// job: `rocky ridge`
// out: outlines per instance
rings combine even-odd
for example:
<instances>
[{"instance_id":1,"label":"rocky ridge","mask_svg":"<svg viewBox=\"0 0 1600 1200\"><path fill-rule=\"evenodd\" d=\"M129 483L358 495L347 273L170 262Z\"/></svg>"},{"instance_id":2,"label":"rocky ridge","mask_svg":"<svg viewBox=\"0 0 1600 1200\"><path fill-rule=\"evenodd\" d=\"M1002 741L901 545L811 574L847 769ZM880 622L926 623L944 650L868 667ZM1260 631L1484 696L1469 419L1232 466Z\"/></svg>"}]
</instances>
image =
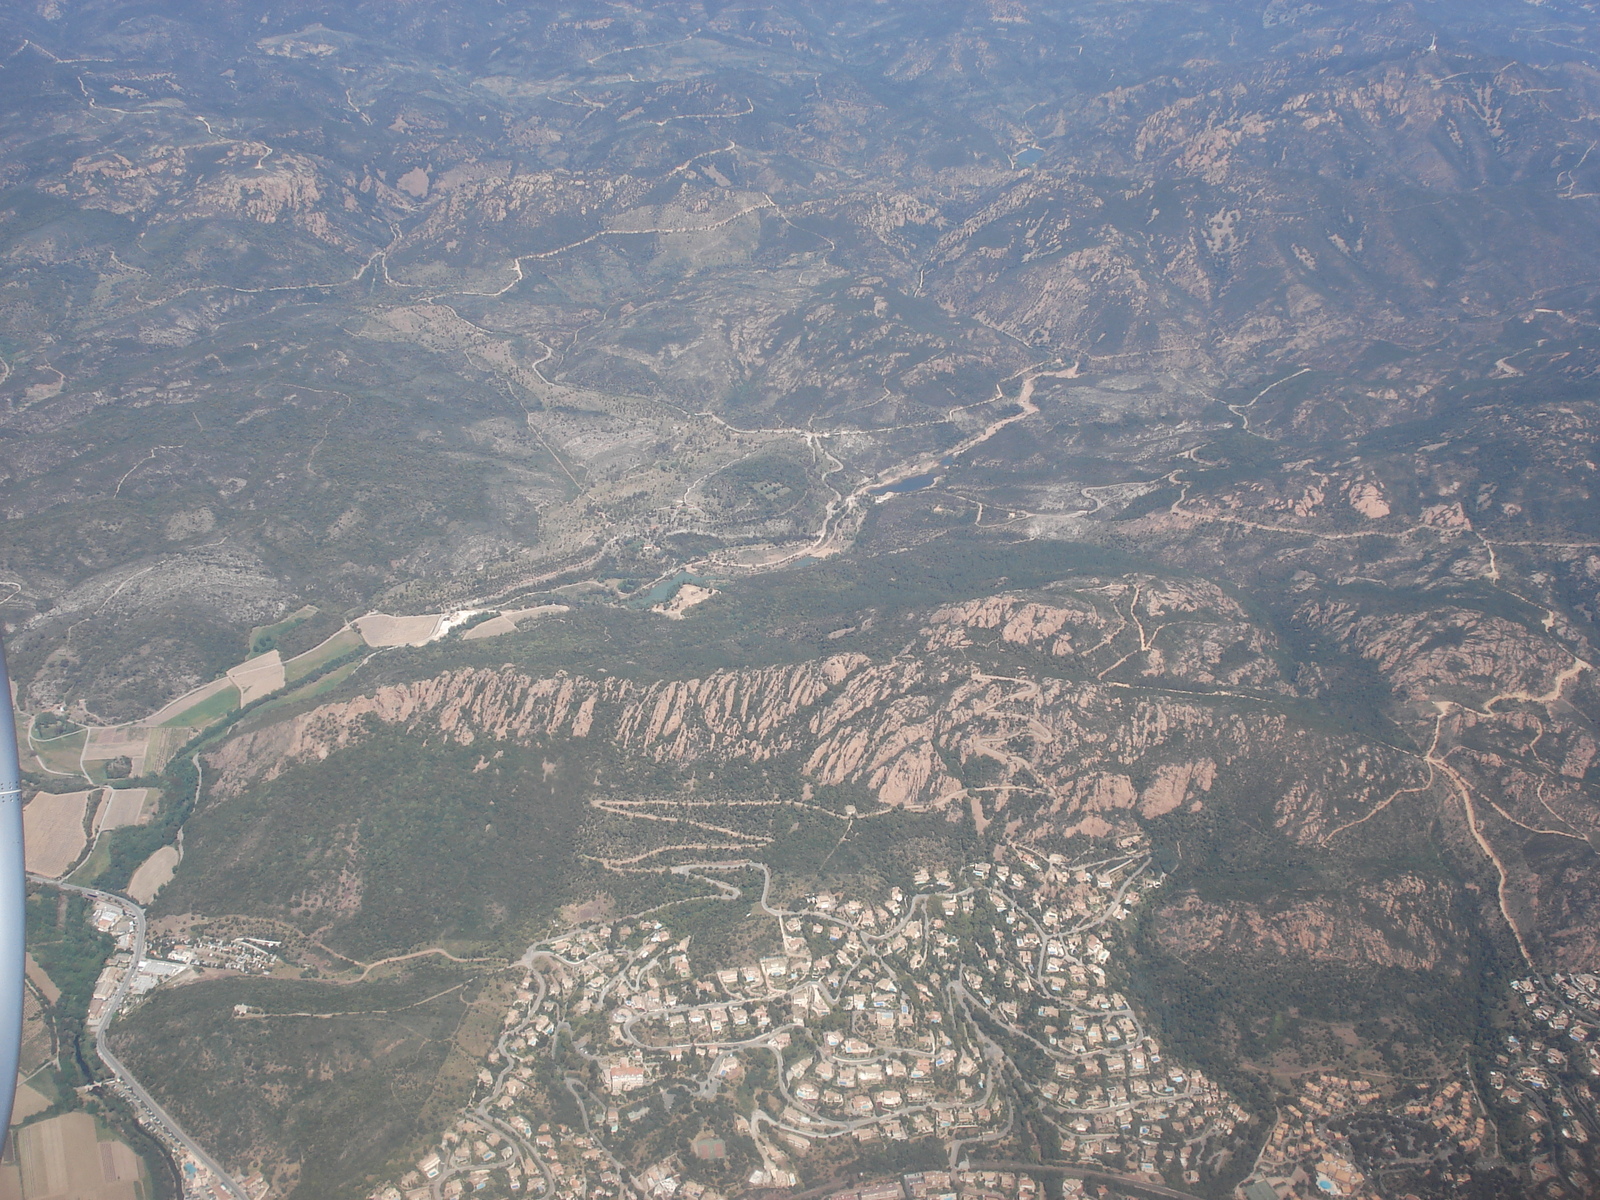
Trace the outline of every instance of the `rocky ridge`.
<instances>
[{"instance_id":1,"label":"rocky ridge","mask_svg":"<svg viewBox=\"0 0 1600 1200\"><path fill-rule=\"evenodd\" d=\"M1245 613L1212 584L1148 580L1141 583L1095 582L1048 601L1005 595L933 611L916 629L923 652L883 663L853 652L783 667L719 671L705 678L647 683L564 674L536 679L511 669L458 671L411 683L389 685L232 739L211 756L222 792L236 795L254 778L270 778L297 760L324 757L359 738L368 719L409 727L432 726L463 744L499 739L605 738L621 752L661 763L798 760L806 777L823 784L865 786L885 805L923 811L962 805L983 825L999 816L1015 798L1102 829L1108 817L1136 808L1151 817L1203 799L1218 771L1212 755L1158 763L1168 743L1215 738L1237 755L1258 739L1286 736L1279 716L1229 711L1214 699L1219 679L1233 687L1261 684L1264 695L1293 693L1276 669L1264 633L1244 624ZM1077 679L998 675L965 661L964 651L986 643L1003 652L1039 651L1075 666ZM960 780L981 770L994 779L977 789ZM1238 665L1222 670L1220 660L1238 646ZM1149 775L1141 787L1132 782L1135 764Z\"/></svg>"}]
</instances>

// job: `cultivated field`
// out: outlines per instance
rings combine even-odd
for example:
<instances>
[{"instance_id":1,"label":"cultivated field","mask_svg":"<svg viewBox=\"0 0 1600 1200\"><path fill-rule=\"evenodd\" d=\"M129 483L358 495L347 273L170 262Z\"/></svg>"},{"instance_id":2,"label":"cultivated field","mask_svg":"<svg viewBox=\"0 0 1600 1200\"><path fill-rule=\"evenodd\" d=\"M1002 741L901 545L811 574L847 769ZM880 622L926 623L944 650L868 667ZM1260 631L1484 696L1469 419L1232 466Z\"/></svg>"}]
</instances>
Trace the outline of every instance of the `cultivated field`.
<instances>
[{"instance_id":1,"label":"cultivated field","mask_svg":"<svg viewBox=\"0 0 1600 1200\"><path fill-rule=\"evenodd\" d=\"M54 1004L61 994L60 989L38 963L33 958L29 952L25 957L25 973L29 981L38 989L48 1003Z\"/></svg>"},{"instance_id":2,"label":"cultivated field","mask_svg":"<svg viewBox=\"0 0 1600 1200\"><path fill-rule=\"evenodd\" d=\"M232 686L230 681L224 677L202 685L176 698L147 718L143 723L152 726L160 725L179 724L176 718L185 715L191 710L203 704L225 688Z\"/></svg>"},{"instance_id":3,"label":"cultivated field","mask_svg":"<svg viewBox=\"0 0 1600 1200\"><path fill-rule=\"evenodd\" d=\"M87 730L81 730L48 739L34 737L30 732L27 736L27 746L46 774L69 775L81 775L83 752L87 738Z\"/></svg>"},{"instance_id":4,"label":"cultivated field","mask_svg":"<svg viewBox=\"0 0 1600 1200\"><path fill-rule=\"evenodd\" d=\"M417 616L392 616L387 614L376 613L357 618L355 625L366 644L373 647L420 646L434 639L446 617L442 614L429 614Z\"/></svg>"},{"instance_id":5,"label":"cultivated field","mask_svg":"<svg viewBox=\"0 0 1600 1200\"><path fill-rule=\"evenodd\" d=\"M15 1124L50 1107L50 1099L24 1082L17 1089L14 1102L12 1116Z\"/></svg>"},{"instance_id":6,"label":"cultivated field","mask_svg":"<svg viewBox=\"0 0 1600 1200\"><path fill-rule=\"evenodd\" d=\"M103 761L125 756L131 760L133 775L143 774L146 768L151 732L147 725L127 725L110 727L90 727L83 755L85 762Z\"/></svg>"},{"instance_id":7,"label":"cultivated field","mask_svg":"<svg viewBox=\"0 0 1600 1200\"><path fill-rule=\"evenodd\" d=\"M502 635L516 631L516 622L507 614L500 614L475 626L461 635L463 640L478 640Z\"/></svg>"},{"instance_id":8,"label":"cultivated field","mask_svg":"<svg viewBox=\"0 0 1600 1200\"><path fill-rule=\"evenodd\" d=\"M525 609L504 612L468 630L461 635L463 640L477 640L515 632L524 620L571 611L568 605L548 604Z\"/></svg>"},{"instance_id":9,"label":"cultivated field","mask_svg":"<svg viewBox=\"0 0 1600 1200\"><path fill-rule=\"evenodd\" d=\"M66 1114L25 1127L17 1134L17 1148L21 1171L22 1195L29 1200L140 1200L141 1163L130 1147L119 1141L102 1139L94 1118L83 1112Z\"/></svg>"},{"instance_id":10,"label":"cultivated field","mask_svg":"<svg viewBox=\"0 0 1600 1200\"><path fill-rule=\"evenodd\" d=\"M253 648L262 637L278 638L317 614L318 608L308 605L301 608L280 621L270 625L254 627L250 635L250 644Z\"/></svg>"},{"instance_id":11,"label":"cultivated field","mask_svg":"<svg viewBox=\"0 0 1600 1200\"><path fill-rule=\"evenodd\" d=\"M86 843L83 825L86 803L92 792L81 791L62 794L37 793L25 806L23 812L26 866L29 871L52 878L59 877L81 854Z\"/></svg>"},{"instance_id":12,"label":"cultivated field","mask_svg":"<svg viewBox=\"0 0 1600 1200\"><path fill-rule=\"evenodd\" d=\"M186 731L179 728L154 727L150 729L143 774L158 774L187 739Z\"/></svg>"},{"instance_id":13,"label":"cultivated field","mask_svg":"<svg viewBox=\"0 0 1600 1200\"><path fill-rule=\"evenodd\" d=\"M287 682L295 682L306 677L326 663L364 644L362 635L353 628L345 628L312 649L289 660L285 665L285 677Z\"/></svg>"},{"instance_id":14,"label":"cultivated field","mask_svg":"<svg viewBox=\"0 0 1600 1200\"><path fill-rule=\"evenodd\" d=\"M112 791L108 800L104 803L95 825L95 834L127 826L145 823L149 818L147 807L153 789L143 788L129 788Z\"/></svg>"},{"instance_id":15,"label":"cultivated field","mask_svg":"<svg viewBox=\"0 0 1600 1200\"><path fill-rule=\"evenodd\" d=\"M148 904L166 883L170 881L180 860L181 856L176 847L168 845L156 850L135 872L130 882L127 894L142 906Z\"/></svg>"},{"instance_id":16,"label":"cultivated field","mask_svg":"<svg viewBox=\"0 0 1600 1200\"><path fill-rule=\"evenodd\" d=\"M284 664L278 651L274 649L227 670L227 676L239 689L242 705L282 688L286 682Z\"/></svg>"},{"instance_id":17,"label":"cultivated field","mask_svg":"<svg viewBox=\"0 0 1600 1200\"><path fill-rule=\"evenodd\" d=\"M47 1022L40 992L30 987L24 989L22 1035L19 1058L19 1076L24 1078L54 1060L54 1040L50 1026ZM13 1113L13 1122L21 1114Z\"/></svg>"},{"instance_id":18,"label":"cultivated field","mask_svg":"<svg viewBox=\"0 0 1600 1200\"><path fill-rule=\"evenodd\" d=\"M225 676L168 705L149 719L151 724L159 724L172 728L203 728L241 706L239 688Z\"/></svg>"}]
</instances>

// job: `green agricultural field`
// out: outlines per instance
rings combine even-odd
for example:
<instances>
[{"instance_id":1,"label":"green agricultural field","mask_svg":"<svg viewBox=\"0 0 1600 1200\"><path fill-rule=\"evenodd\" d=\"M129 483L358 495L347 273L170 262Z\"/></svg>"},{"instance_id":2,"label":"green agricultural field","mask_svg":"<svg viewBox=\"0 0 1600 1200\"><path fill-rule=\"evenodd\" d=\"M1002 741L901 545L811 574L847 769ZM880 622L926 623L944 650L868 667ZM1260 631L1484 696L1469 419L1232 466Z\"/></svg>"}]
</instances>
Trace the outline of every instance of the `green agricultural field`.
<instances>
[{"instance_id":1,"label":"green agricultural field","mask_svg":"<svg viewBox=\"0 0 1600 1200\"><path fill-rule=\"evenodd\" d=\"M158 774L184 744L185 739L181 730L159 728L152 731L148 746L145 768L147 774Z\"/></svg>"},{"instance_id":2,"label":"green agricultural field","mask_svg":"<svg viewBox=\"0 0 1600 1200\"><path fill-rule=\"evenodd\" d=\"M276 719L272 715L291 705L301 706L305 702L330 693L351 676L364 659L358 659L337 667L303 687L274 698L261 704L259 708L252 709L246 717L253 722Z\"/></svg>"},{"instance_id":3,"label":"green agricultural field","mask_svg":"<svg viewBox=\"0 0 1600 1200\"><path fill-rule=\"evenodd\" d=\"M360 635L355 629L346 627L314 648L285 663L285 682L292 684L313 674L325 664L342 655L363 645Z\"/></svg>"},{"instance_id":4,"label":"green agricultural field","mask_svg":"<svg viewBox=\"0 0 1600 1200\"><path fill-rule=\"evenodd\" d=\"M163 723L166 727L203 728L222 718L240 706L241 696L237 686L230 684Z\"/></svg>"},{"instance_id":5,"label":"green agricultural field","mask_svg":"<svg viewBox=\"0 0 1600 1200\"><path fill-rule=\"evenodd\" d=\"M27 744L39 762L48 772L73 775L81 773L81 758L87 741L87 730L79 728L71 732L58 734L52 737L38 737L30 733Z\"/></svg>"},{"instance_id":6,"label":"green agricultural field","mask_svg":"<svg viewBox=\"0 0 1600 1200\"><path fill-rule=\"evenodd\" d=\"M111 758L84 759L83 764L84 774L97 786L104 786L127 778L126 774L117 778L107 774L107 767L112 763L118 761L117 757ZM126 768L126 759L123 764Z\"/></svg>"},{"instance_id":7,"label":"green agricultural field","mask_svg":"<svg viewBox=\"0 0 1600 1200\"><path fill-rule=\"evenodd\" d=\"M350 677L360 664L361 659L337 668L286 699L301 701L324 695L337 687Z\"/></svg>"},{"instance_id":8,"label":"green agricultural field","mask_svg":"<svg viewBox=\"0 0 1600 1200\"><path fill-rule=\"evenodd\" d=\"M91 886L93 881L111 865L110 846L110 836L97 836L86 859L67 876L67 881L82 886Z\"/></svg>"}]
</instances>

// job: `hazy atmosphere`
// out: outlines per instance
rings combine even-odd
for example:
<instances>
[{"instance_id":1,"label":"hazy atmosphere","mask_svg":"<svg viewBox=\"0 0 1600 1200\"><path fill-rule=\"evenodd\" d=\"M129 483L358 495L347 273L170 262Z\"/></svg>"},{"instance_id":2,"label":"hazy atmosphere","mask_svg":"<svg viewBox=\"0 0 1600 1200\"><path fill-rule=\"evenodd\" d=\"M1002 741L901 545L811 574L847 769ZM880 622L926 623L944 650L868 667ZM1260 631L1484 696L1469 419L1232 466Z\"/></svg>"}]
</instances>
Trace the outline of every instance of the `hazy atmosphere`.
<instances>
[{"instance_id":1,"label":"hazy atmosphere","mask_svg":"<svg viewBox=\"0 0 1600 1200\"><path fill-rule=\"evenodd\" d=\"M802 0L536 4L513 0L8 0L0 9L0 593L24 776L29 951L22 1065L0 1200L1323 1200L1582 1200L1600 1189L1600 7L1586 1Z\"/></svg>"}]
</instances>

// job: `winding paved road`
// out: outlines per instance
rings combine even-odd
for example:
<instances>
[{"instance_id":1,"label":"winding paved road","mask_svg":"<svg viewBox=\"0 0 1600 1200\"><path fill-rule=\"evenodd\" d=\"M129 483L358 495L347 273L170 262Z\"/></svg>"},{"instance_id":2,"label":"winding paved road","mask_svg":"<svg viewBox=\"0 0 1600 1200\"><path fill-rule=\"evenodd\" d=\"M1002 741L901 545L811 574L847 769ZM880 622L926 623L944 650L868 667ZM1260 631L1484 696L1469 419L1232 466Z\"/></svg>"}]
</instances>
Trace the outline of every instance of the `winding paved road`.
<instances>
[{"instance_id":1,"label":"winding paved road","mask_svg":"<svg viewBox=\"0 0 1600 1200\"><path fill-rule=\"evenodd\" d=\"M143 961L146 941L146 921L143 909L125 896L101 890L85 888L40 876L29 874L30 882L114 903L134 920L135 936L130 969L106 1003L96 1034L96 1051L106 1066L135 1099L142 1110L142 1119L168 1142L180 1146L207 1168L235 1200L250 1200L245 1190L183 1130L180 1126L143 1088L107 1045L106 1030L125 1000L139 963Z\"/></svg>"},{"instance_id":2,"label":"winding paved road","mask_svg":"<svg viewBox=\"0 0 1600 1200\"><path fill-rule=\"evenodd\" d=\"M965 1170L982 1171L1010 1171L1034 1174L1051 1174L1114 1186L1132 1192L1168 1200L1201 1200L1198 1196L1139 1178L1072 1165L1045 1165L1014 1161L982 1161L969 1163Z\"/></svg>"}]
</instances>

